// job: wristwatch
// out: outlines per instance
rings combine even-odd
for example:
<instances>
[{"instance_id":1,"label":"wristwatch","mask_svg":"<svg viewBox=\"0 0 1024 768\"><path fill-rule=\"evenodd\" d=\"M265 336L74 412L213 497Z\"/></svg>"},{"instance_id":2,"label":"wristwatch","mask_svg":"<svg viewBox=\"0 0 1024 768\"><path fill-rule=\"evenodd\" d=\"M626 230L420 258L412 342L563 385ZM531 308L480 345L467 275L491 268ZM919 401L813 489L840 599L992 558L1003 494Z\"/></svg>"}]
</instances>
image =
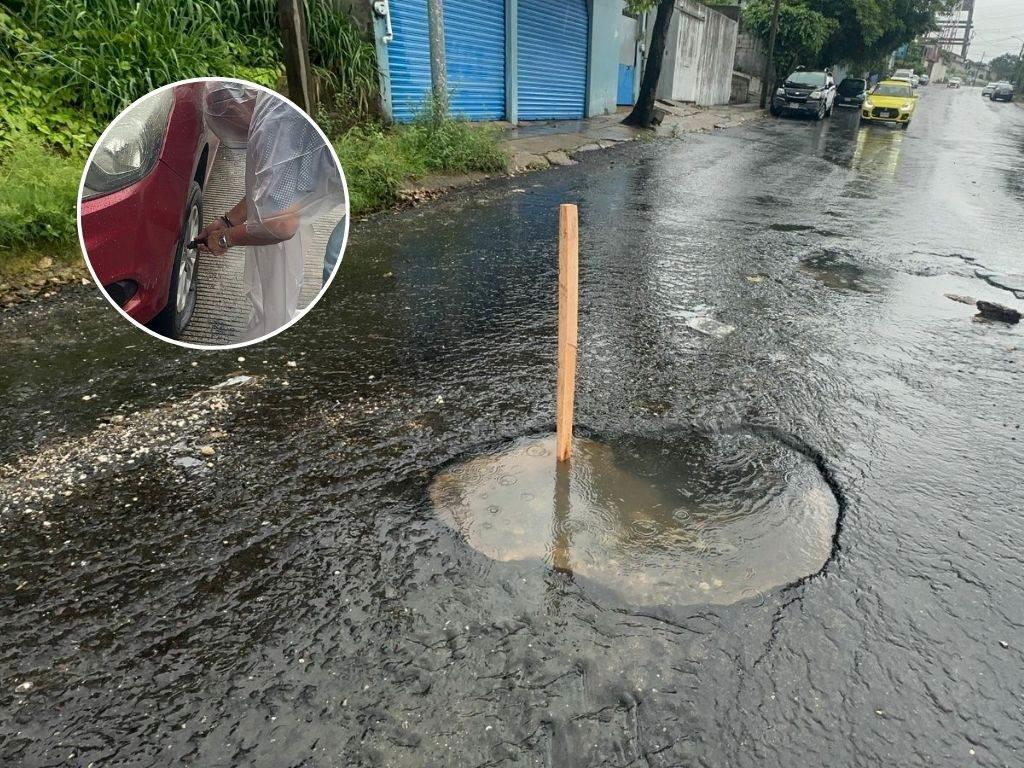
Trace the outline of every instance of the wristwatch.
<instances>
[{"instance_id":1,"label":"wristwatch","mask_svg":"<svg viewBox=\"0 0 1024 768\"><path fill-rule=\"evenodd\" d=\"M218 244L223 250L227 250L229 248L229 244L226 232L222 231L218 239Z\"/></svg>"}]
</instances>

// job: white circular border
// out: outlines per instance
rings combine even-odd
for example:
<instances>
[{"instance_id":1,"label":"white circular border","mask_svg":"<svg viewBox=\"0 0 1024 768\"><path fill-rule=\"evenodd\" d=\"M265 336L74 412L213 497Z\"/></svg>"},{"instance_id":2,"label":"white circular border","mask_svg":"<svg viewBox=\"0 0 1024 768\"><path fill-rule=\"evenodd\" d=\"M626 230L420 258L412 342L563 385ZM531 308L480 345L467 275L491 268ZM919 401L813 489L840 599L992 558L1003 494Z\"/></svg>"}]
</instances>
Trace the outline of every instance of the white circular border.
<instances>
[{"instance_id":1,"label":"white circular border","mask_svg":"<svg viewBox=\"0 0 1024 768\"><path fill-rule=\"evenodd\" d=\"M236 78L201 77L177 81L153 90L133 102L115 117L100 136L89 155L82 173L76 206L78 235L84 260L91 276L104 298L128 321L152 337L179 347L202 351L220 351L242 348L261 343L283 332L302 319L316 306L330 286L341 267L348 241L351 220L350 211L350 199L344 170L331 142L314 120L289 99L267 87ZM324 141L340 173L344 198L345 227L340 256L334 270L315 297L304 310L289 321L273 331L253 340L221 345L202 345L169 338L152 330L128 315L103 288L90 262L82 228L82 205L86 175L97 150L114 124L126 112L140 102L163 91L181 85L198 82L224 82L236 84L262 91L278 98L290 105L309 122Z\"/></svg>"}]
</instances>

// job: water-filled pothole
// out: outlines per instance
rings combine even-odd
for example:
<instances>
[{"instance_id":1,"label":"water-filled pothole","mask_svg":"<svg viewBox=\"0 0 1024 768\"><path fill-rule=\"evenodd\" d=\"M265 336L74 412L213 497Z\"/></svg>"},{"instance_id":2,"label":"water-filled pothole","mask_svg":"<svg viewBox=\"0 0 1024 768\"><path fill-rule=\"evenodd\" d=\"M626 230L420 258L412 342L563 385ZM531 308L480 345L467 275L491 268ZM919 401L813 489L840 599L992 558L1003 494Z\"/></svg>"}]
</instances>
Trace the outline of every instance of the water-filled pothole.
<instances>
[{"instance_id":1,"label":"water-filled pothole","mask_svg":"<svg viewBox=\"0 0 1024 768\"><path fill-rule=\"evenodd\" d=\"M441 471L430 485L430 499L439 518L461 534L470 547L499 562L534 561L582 576L638 604L731 603L801 579L820 570L831 554L839 507L830 488L811 459L777 441L748 433L706 434L689 432L655 439L627 437L604 441L575 438L572 460L566 469L556 468L554 436L524 437L496 452L472 458Z\"/></svg>"}]
</instances>

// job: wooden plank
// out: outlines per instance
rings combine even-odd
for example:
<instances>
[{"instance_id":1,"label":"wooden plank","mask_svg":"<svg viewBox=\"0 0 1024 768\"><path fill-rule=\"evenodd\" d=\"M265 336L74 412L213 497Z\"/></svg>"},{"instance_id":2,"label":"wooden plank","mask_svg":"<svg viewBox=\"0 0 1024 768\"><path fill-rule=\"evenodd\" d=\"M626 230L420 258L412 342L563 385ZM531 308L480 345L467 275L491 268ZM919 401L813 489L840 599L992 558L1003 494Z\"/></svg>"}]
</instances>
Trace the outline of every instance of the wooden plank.
<instances>
[{"instance_id":1,"label":"wooden plank","mask_svg":"<svg viewBox=\"0 0 1024 768\"><path fill-rule=\"evenodd\" d=\"M562 463L571 457L578 328L578 210L576 205L562 204L559 213L559 292L557 402L556 428L557 460Z\"/></svg>"}]
</instances>

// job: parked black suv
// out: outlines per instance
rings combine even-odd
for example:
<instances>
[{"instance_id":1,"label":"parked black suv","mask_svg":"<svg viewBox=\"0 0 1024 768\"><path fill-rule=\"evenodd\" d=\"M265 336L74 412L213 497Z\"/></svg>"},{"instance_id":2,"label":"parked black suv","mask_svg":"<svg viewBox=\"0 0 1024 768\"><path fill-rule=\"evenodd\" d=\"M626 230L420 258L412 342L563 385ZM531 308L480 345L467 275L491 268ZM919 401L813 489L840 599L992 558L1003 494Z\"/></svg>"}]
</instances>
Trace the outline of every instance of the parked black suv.
<instances>
[{"instance_id":1,"label":"parked black suv","mask_svg":"<svg viewBox=\"0 0 1024 768\"><path fill-rule=\"evenodd\" d=\"M788 114L801 114L811 116L819 120L832 113L836 94L835 83L830 73L822 70L812 71L799 69L788 76L781 87L777 89L770 106L770 111L773 116Z\"/></svg>"},{"instance_id":2,"label":"parked black suv","mask_svg":"<svg viewBox=\"0 0 1024 768\"><path fill-rule=\"evenodd\" d=\"M990 99L993 101L1005 101L1009 102L1013 101L1014 95L1014 88L1012 84L1008 82L997 83L991 94Z\"/></svg>"},{"instance_id":3,"label":"parked black suv","mask_svg":"<svg viewBox=\"0 0 1024 768\"><path fill-rule=\"evenodd\" d=\"M859 107L863 104L868 94L868 80L860 78L846 78L837 86L836 104Z\"/></svg>"}]
</instances>

